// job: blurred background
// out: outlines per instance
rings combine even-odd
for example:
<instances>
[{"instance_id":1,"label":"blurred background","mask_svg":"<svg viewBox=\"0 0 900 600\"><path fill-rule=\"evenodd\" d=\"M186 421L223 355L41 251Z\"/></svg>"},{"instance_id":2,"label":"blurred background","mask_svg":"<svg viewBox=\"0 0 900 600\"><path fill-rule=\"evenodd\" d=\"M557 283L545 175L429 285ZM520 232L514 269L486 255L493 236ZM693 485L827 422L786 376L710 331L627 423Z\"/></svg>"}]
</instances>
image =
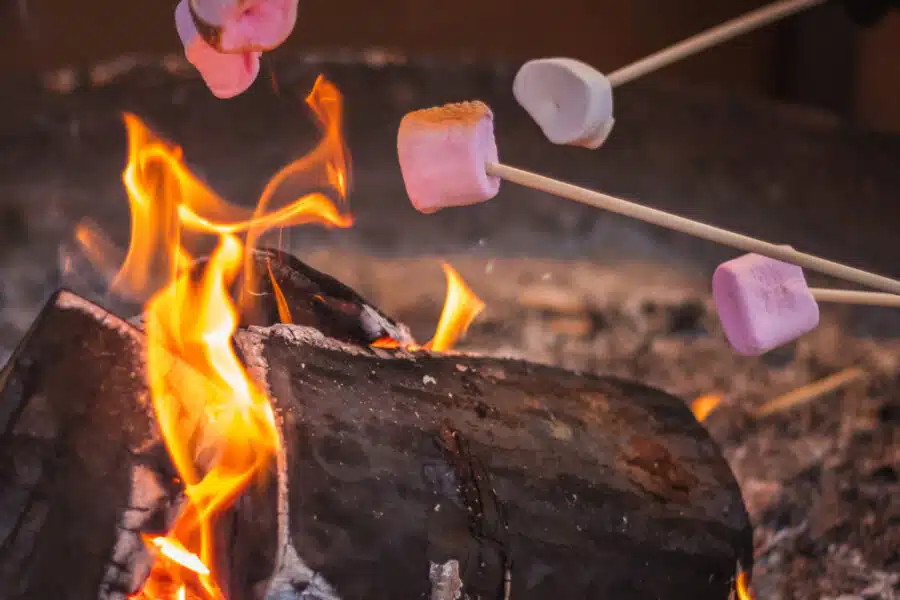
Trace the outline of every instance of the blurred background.
<instances>
[{"instance_id":1,"label":"blurred background","mask_svg":"<svg viewBox=\"0 0 900 600\"><path fill-rule=\"evenodd\" d=\"M555 0L551 3L515 0L458 0L454 2L395 0L306 0L301 3L298 28L283 51L381 47L407 54L519 60L550 54L577 57L608 71L764 3L756 0ZM871 28L860 30L845 18L839 5L831 3L746 36L652 76L659 80L672 80L726 88L822 109L876 130L900 133L900 13ZM175 2L110 0L0 0L0 73L29 72L102 61L128 53L172 53L181 51L171 19Z\"/></svg>"}]
</instances>

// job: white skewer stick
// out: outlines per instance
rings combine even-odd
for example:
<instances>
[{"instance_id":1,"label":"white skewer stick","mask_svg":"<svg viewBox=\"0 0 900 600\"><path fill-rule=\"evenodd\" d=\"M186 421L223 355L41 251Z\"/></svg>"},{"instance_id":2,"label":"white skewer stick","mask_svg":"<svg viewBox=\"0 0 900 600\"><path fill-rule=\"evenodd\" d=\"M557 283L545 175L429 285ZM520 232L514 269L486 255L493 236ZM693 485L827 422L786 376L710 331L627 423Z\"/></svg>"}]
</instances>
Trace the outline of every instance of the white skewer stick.
<instances>
[{"instance_id":1,"label":"white skewer stick","mask_svg":"<svg viewBox=\"0 0 900 600\"><path fill-rule=\"evenodd\" d=\"M485 168L488 175L501 178L514 183L598 208L738 249L745 252L757 254L799 266L799 267L894 294L900 294L900 281L797 251L791 248L757 239L615 197L499 163L488 163ZM820 290L824 301L835 301L837 290ZM858 292L840 291L847 298L861 300Z\"/></svg>"},{"instance_id":2,"label":"white skewer stick","mask_svg":"<svg viewBox=\"0 0 900 600\"><path fill-rule=\"evenodd\" d=\"M900 295L887 293L819 288L810 288L813 297L817 302L824 303L832 303L900 308Z\"/></svg>"},{"instance_id":3,"label":"white skewer stick","mask_svg":"<svg viewBox=\"0 0 900 600\"><path fill-rule=\"evenodd\" d=\"M783 0L747 13L700 33L615 71L607 76L612 88L634 80L724 42L817 5L824 4L826 0Z\"/></svg>"},{"instance_id":4,"label":"white skewer stick","mask_svg":"<svg viewBox=\"0 0 900 600\"><path fill-rule=\"evenodd\" d=\"M541 128L545 136L554 144L578 146L595 149L603 145L613 128L615 121L613 113L613 88L629 82L745 33L825 2L827 0L783 0L743 15L619 69L607 76L588 64L571 58L542 58L529 61L520 68L513 83L513 93L517 101Z\"/></svg>"}]
</instances>

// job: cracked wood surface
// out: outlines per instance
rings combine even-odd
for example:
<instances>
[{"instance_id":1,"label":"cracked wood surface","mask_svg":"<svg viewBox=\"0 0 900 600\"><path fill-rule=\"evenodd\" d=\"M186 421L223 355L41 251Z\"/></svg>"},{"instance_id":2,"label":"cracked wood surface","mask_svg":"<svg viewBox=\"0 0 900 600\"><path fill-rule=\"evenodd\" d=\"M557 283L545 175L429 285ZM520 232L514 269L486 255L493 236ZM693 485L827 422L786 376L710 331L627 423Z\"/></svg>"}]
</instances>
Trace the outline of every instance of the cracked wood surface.
<instances>
[{"instance_id":1,"label":"cracked wood surface","mask_svg":"<svg viewBox=\"0 0 900 600\"><path fill-rule=\"evenodd\" d=\"M514 598L599 597L727 599L737 563L751 564L751 529L736 482L716 446L678 398L638 384L515 361L462 355L416 355L350 346L296 325L239 332L239 347L252 372L265 379L281 423L287 449L278 482L286 482L286 505L277 511L271 493L247 494L224 524L236 572L230 578L233 599L252 599L273 575L276 562L289 584L277 598L339 598L346 600L429 596L432 565L457 560L466 598L502 599L509 569ZM5 371L0 406L0 472L4 485L0 486L0 597L11 600L92 600L101 594L123 536L120 529L135 496L134 469L154 455L159 493L127 533L164 530L180 492L166 487L166 462L153 441L153 419L145 404L139 332L96 307L65 292L49 305ZM137 546L113 580L118 591L134 585L146 560ZM286 525L286 550L275 543L275 529Z\"/></svg>"}]
</instances>

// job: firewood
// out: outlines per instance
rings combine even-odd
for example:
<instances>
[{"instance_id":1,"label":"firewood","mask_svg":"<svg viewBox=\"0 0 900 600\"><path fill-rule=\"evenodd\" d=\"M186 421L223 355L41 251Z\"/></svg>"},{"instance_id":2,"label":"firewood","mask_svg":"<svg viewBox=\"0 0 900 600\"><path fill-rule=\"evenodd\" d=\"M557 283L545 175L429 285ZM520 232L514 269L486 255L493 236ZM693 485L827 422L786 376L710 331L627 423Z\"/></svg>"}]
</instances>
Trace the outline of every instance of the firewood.
<instances>
[{"instance_id":1,"label":"firewood","mask_svg":"<svg viewBox=\"0 0 900 600\"><path fill-rule=\"evenodd\" d=\"M752 567L752 531L738 486L717 447L680 399L639 384L498 358L377 349L328 337L312 326L280 325L239 330L234 342L250 373L266 386L276 410L285 447L268 488L248 490L222 522L225 583L231 600L454 598L534 600L552 598L676 599L725 600L732 591L737 568ZM159 437L144 380L143 336L138 329L71 293L62 290L48 304L0 377L0 598L11 600L68 600L119 599L139 588L151 560L139 536L163 533L180 506L181 490ZM176 376L190 376L190 367L182 366Z\"/></svg>"}]
</instances>

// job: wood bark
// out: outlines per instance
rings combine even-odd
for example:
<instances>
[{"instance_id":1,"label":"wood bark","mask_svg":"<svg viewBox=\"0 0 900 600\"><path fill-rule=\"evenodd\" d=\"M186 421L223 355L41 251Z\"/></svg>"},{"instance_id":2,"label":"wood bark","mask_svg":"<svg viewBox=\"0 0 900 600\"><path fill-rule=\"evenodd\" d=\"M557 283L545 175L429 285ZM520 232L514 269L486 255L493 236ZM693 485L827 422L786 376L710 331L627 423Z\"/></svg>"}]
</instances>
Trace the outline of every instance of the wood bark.
<instances>
[{"instance_id":1,"label":"wood bark","mask_svg":"<svg viewBox=\"0 0 900 600\"><path fill-rule=\"evenodd\" d=\"M327 337L312 327L278 325L239 331L235 344L252 374L265 384L274 403L285 443L269 488L248 491L222 523L222 546L229 597L235 600L451 598L532 600L554 598L675 599L728 599L738 566L752 567L752 531L737 484L713 441L678 398L639 384L503 359L377 350ZM0 598L7 600L88 600L120 597L138 587L150 561L139 535L165 531L178 508L181 493L156 428L143 377L142 335L138 330L69 292L61 292L50 302L0 377Z\"/></svg>"}]
</instances>

